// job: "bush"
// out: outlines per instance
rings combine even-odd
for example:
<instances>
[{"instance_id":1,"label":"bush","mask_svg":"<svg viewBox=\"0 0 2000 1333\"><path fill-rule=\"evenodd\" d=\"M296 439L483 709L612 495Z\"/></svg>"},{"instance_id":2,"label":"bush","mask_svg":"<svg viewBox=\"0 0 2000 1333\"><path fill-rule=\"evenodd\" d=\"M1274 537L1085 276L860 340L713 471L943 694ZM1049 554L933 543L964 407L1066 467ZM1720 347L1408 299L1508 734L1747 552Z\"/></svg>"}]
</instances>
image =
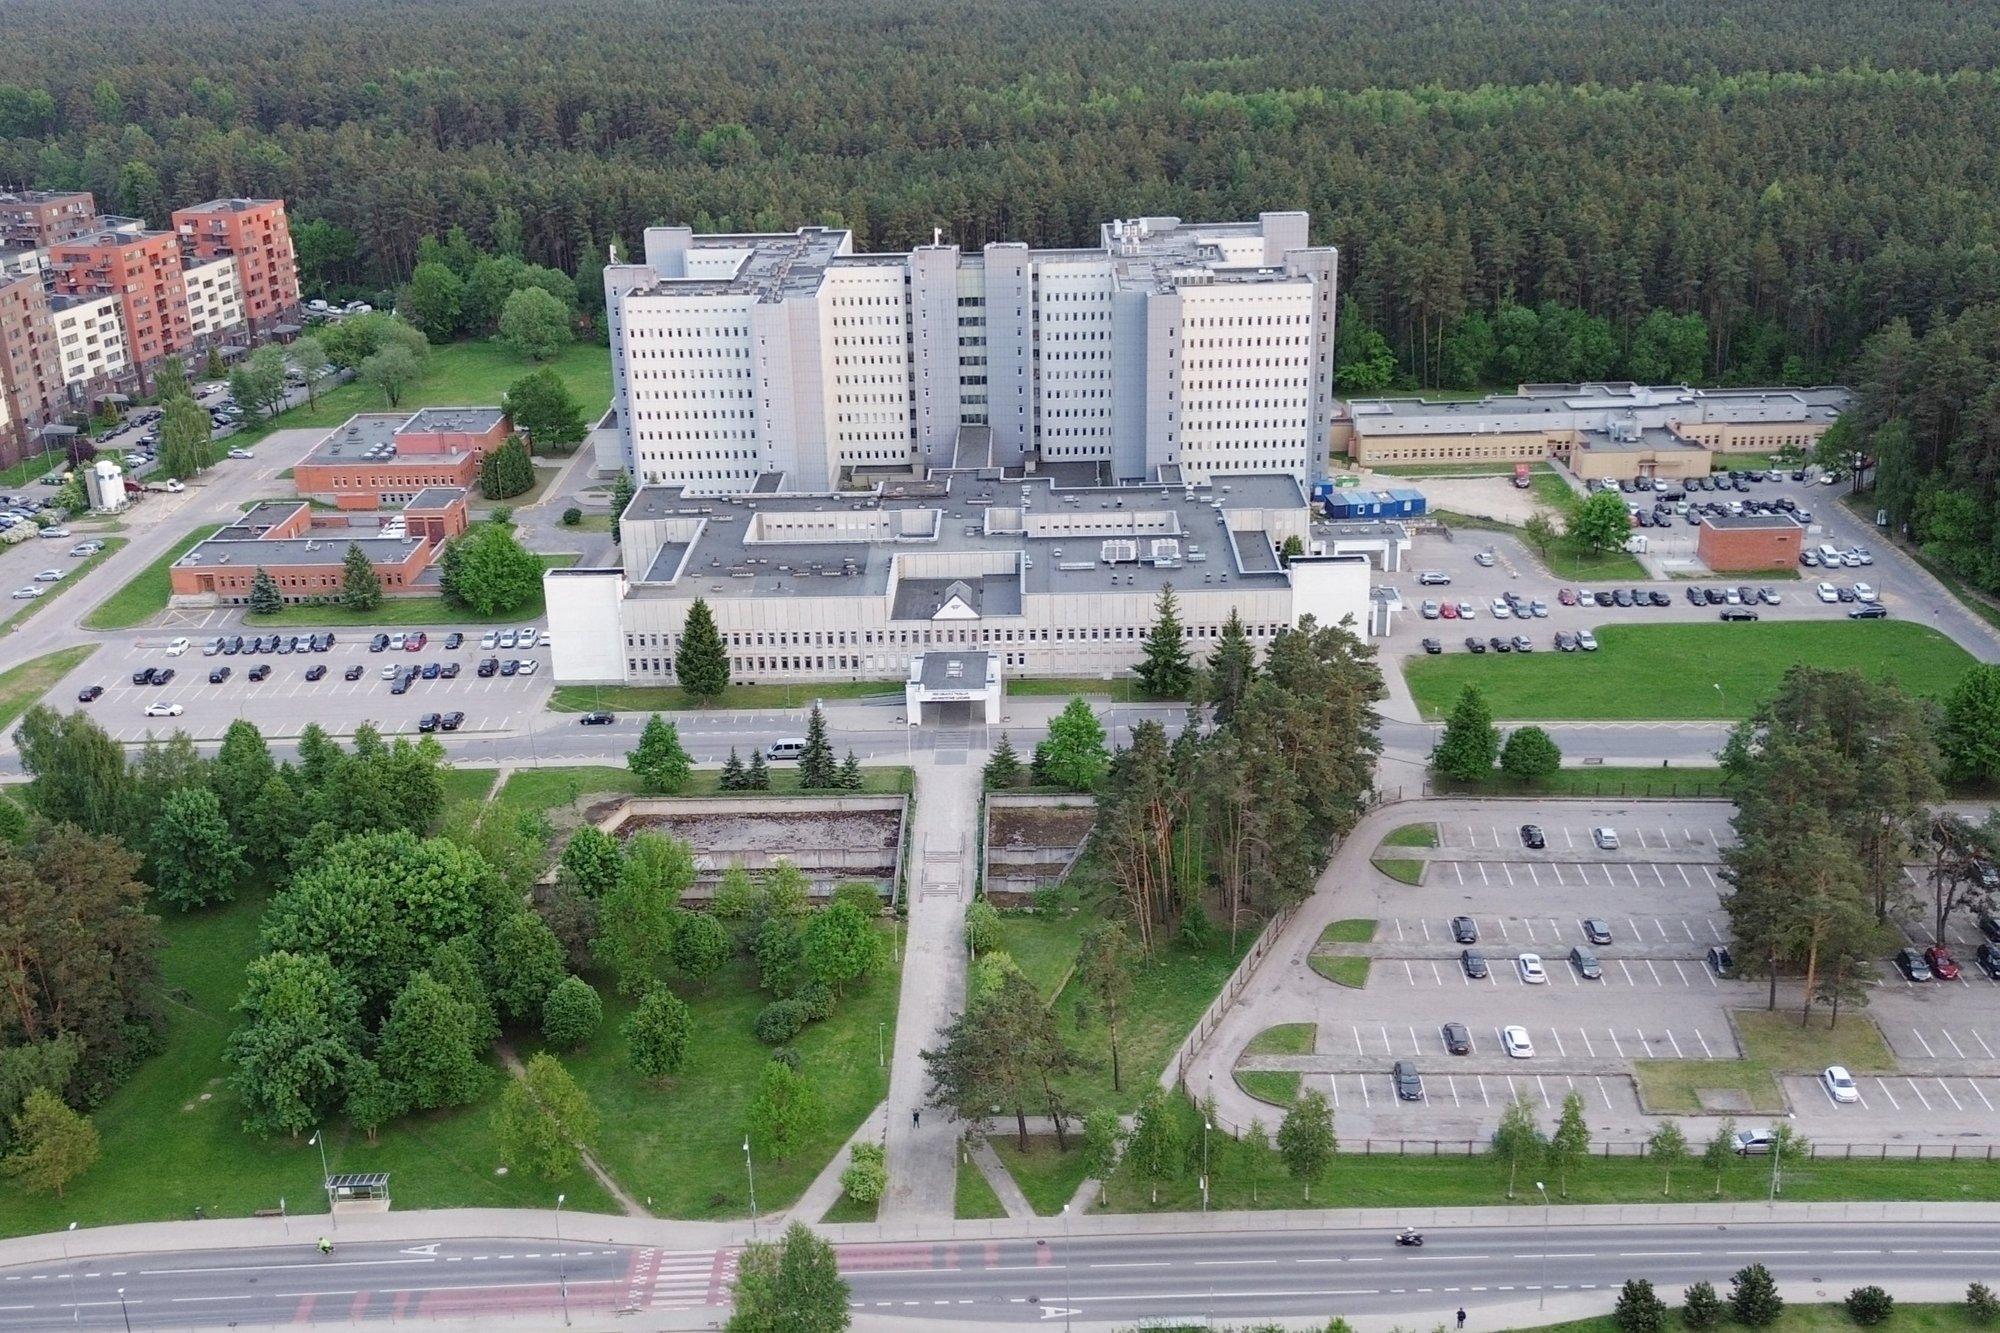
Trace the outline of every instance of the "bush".
<instances>
[{"instance_id":1,"label":"bush","mask_svg":"<svg viewBox=\"0 0 2000 1333\"><path fill-rule=\"evenodd\" d=\"M1615 1305L1612 1317L1614 1324L1624 1333L1658 1333L1665 1327L1667 1312L1665 1304L1657 1295L1650 1280L1635 1278L1625 1282Z\"/></svg>"},{"instance_id":2,"label":"bush","mask_svg":"<svg viewBox=\"0 0 2000 1333\"><path fill-rule=\"evenodd\" d=\"M788 1042L798 1035L812 1018L808 1005L797 999L782 999L767 1005L754 1020L753 1029L755 1036L764 1043L775 1046Z\"/></svg>"},{"instance_id":3,"label":"bush","mask_svg":"<svg viewBox=\"0 0 2000 1333\"><path fill-rule=\"evenodd\" d=\"M1722 1315L1722 1303L1712 1284L1706 1281L1699 1281L1685 1289L1682 1320L1689 1328L1699 1330L1713 1328L1720 1322Z\"/></svg>"},{"instance_id":4,"label":"bush","mask_svg":"<svg viewBox=\"0 0 2000 1333\"><path fill-rule=\"evenodd\" d=\"M1738 1271L1732 1278L1731 1311L1736 1321L1750 1327L1764 1327L1776 1322L1783 1312L1784 1303L1776 1288L1775 1280L1767 1268L1760 1264L1752 1264Z\"/></svg>"},{"instance_id":5,"label":"bush","mask_svg":"<svg viewBox=\"0 0 2000 1333\"><path fill-rule=\"evenodd\" d=\"M1039 917L1051 919L1061 914L1063 902L1063 893L1059 886L1048 885L1037 889L1033 896L1033 912Z\"/></svg>"},{"instance_id":6,"label":"bush","mask_svg":"<svg viewBox=\"0 0 2000 1333\"><path fill-rule=\"evenodd\" d=\"M849 903L871 920L880 917L884 907L884 898L874 885L857 881L849 881L838 885L833 892L830 904Z\"/></svg>"},{"instance_id":7,"label":"bush","mask_svg":"<svg viewBox=\"0 0 2000 1333\"><path fill-rule=\"evenodd\" d=\"M968 906L965 921L966 946L975 953L984 953L998 946L1000 926L999 914L989 901L982 898L974 901Z\"/></svg>"},{"instance_id":8,"label":"bush","mask_svg":"<svg viewBox=\"0 0 2000 1333\"><path fill-rule=\"evenodd\" d=\"M804 1007L810 1021L825 1021L834 1014L835 998L831 988L815 981L801 986L792 999Z\"/></svg>"},{"instance_id":9,"label":"bush","mask_svg":"<svg viewBox=\"0 0 2000 1333\"><path fill-rule=\"evenodd\" d=\"M1965 1299L1968 1320L1976 1325L1989 1325L2000 1319L2000 1297L1996 1297L1993 1291L1983 1283L1975 1282L1969 1285Z\"/></svg>"},{"instance_id":10,"label":"bush","mask_svg":"<svg viewBox=\"0 0 2000 1333\"><path fill-rule=\"evenodd\" d=\"M1870 1326L1884 1322L1892 1315L1894 1307L1893 1297L1879 1285L1868 1285L1853 1289L1845 1299L1846 1310L1857 1325Z\"/></svg>"},{"instance_id":11,"label":"bush","mask_svg":"<svg viewBox=\"0 0 2000 1333\"><path fill-rule=\"evenodd\" d=\"M602 1020L602 1002L596 991L587 983L575 976L568 976L549 992L543 1006L542 1029L544 1038L550 1045L562 1050L574 1050L586 1044L595 1033Z\"/></svg>"},{"instance_id":12,"label":"bush","mask_svg":"<svg viewBox=\"0 0 2000 1333\"><path fill-rule=\"evenodd\" d=\"M572 506L565 509L561 516L561 523L566 526L576 526L580 524L582 519L582 510L578 507Z\"/></svg>"},{"instance_id":13,"label":"bush","mask_svg":"<svg viewBox=\"0 0 2000 1333\"><path fill-rule=\"evenodd\" d=\"M795 1072L801 1067L801 1060L795 1049L788 1047L779 1047L771 1052L770 1058L772 1062L778 1063Z\"/></svg>"},{"instance_id":14,"label":"bush","mask_svg":"<svg viewBox=\"0 0 2000 1333\"><path fill-rule=\"evenodd\" d=\"M843 1170L840 1179L842 1187L847 1196L858 1203L869 1204L878 1202L886 1190L886 1167L884 1146L878 1143L861 1143L853 1147L850 1165Z\"/></svg>"}]
</instances>

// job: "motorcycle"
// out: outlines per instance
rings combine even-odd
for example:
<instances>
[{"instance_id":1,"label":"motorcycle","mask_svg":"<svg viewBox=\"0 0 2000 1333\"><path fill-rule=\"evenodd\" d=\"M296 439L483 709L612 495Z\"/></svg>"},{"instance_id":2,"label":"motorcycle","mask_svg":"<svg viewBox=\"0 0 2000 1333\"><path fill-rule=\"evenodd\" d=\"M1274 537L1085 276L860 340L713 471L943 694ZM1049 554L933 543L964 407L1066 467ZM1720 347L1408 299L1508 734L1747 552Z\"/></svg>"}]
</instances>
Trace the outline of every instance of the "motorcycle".
<instances>
[{"instance_id":1,"label":"motorcycle","mask_svg":"<svg viewBox=\"0 0 2000 1333\"><path fill-rule=\"evenodd\" d=\"M1394 1238L1395 1244L1399 1246L1421 1247L1424 1243L1423 1234L1414 1230L1407 1229L1396 1234Z\"/></svg>"}]
</instances>

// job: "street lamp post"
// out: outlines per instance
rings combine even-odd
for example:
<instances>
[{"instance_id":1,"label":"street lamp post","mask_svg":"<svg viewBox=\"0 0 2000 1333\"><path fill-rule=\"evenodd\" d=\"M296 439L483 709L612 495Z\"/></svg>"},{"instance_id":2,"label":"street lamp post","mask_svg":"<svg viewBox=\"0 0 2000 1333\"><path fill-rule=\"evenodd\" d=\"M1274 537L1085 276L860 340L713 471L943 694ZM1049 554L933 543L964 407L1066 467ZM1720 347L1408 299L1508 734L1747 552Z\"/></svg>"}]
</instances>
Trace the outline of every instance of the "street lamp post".
<instances>
[{"instance_id":1,"label":"street lamp post","mask_svg":"<svg viewBox=\"0 0 2000 1333\"><path fill-rule=\"evenodd\" d=\"M1542 1275L1538 1293L1538 1309L1545 1308L1546 1295L1549 1278L1550 1217L1550 1203L1544 1182L1537 1180L1534 1185L1541 1196L1544 1207L1544 1240L1541 1269Z\"/></svg>"},{"instance_id":2,"label":"street lamp post","mask_svg":"<svg viewBox=\"0 0 2000 1333\"><path fill-rule=\"evenodd\" d=\"M63 1234L63 1249L65 1264L69 1269L69 1276L71 1289L73 1313L73 1323L80 1324L80 1304L78 1298L76 1273L68 1248L69 1235L77 1229L78 1223L72 1220Z\"/></svg>"},{"instance_id":3,"label":"street lamp post","mask_svg":"<svg viewBox=\"0 0 2000 1333\"><path fill-rule=\"evenodd\" d=\"M128 1310L125 1299L125 1288L117 1288L117 1293L121 1309L125 1331L125 1333L131 1333L131 1327Z\"/></svg>"},{"instance_id":4,"label":"street lamp post","mask_svg":"<svg viewBox=\"0 0 2000 1333\"><path fill-rule=\"evenodd\" d=\"M1064 1318L1065 1333L1069 1333L1073 1307L1071 1303L1072 1283L1071 1273L1072 1255L1068 1252L1066 1244L1063 1267L1065 1283ZM1070 1234L1068 1221L1070 1209L1070 1204L1066 1203L1060 1208L1066 1242Z\"/></svg>"},{"instance_id":5,"label":"street lamp post","mask_svg":"<svg viewBox=\"0 0 2000 1333\"><path fill-rule=\"evenodd\" d=\"M333 1192L323 1138L323 1129L317 1130L309 1141L309 1146L318 1146L322 1164L322 1186L327 1197L330 1223L337 1230L337 1217L333 1205Z\"/></svg>"},{"instance_id":6,"label":"street lamp post","mask_svg":"<svg viewBox=\"0 0 2000 1333\"><path fill-rule=\"evenodd\" d=\"M1203 1212L1207 1212L1209 1204L1209 1136L1213 1123L1205 1116L1203 1126L1201 1187Z\"/></svg>"},{"instance_id":7,"label":"street lamp post","mask_svg":"<svg viewBox=\"0 0 2000 1333\"><path fill-rule=\"evenodd\" d=\"M753 1239L758 1236L758 1214L754 1189L754 1167L752 1161L750 1141L746 1134L743 1144L749 1192L749 1200L752 1213Z\"/></svg>"},{"instance_id":8,"label":"street lamp post","mask_svg":"<svg viewBox=\"0 0 2000 1333\"><path fill-rule=\"evenodd\" d=\"M556 1200L555 1213L555 1234L558 1247L559 1269L559 1279L565 1327L571 1326L571 1319L567 1296L566 1253L562 1248L562 1242L560 1230L560 1214L567 1194L559 1193Z\"/></svg>"},{"instance_id":9,"label":"street lamp post","mask_svg":"<svg viewBox=\"0 0 2000 1333\"><path fill-rule=\"evenodd\" d=\"M885 1067L886 1063L885 1048L885 1038L886 1022L878 1022L878 1067Z\"/></svg>"}]
</instances>

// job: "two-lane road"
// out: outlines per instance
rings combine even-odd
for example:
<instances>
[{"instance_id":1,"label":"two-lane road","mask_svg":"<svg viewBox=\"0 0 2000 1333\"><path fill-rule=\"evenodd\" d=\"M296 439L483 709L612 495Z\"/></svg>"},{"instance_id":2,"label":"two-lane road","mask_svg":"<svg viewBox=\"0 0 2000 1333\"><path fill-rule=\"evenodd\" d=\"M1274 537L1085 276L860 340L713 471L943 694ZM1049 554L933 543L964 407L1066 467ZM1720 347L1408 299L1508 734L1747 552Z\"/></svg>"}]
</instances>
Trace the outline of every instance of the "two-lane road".
<instances>
[{"instance_id":1,"label":"two-lane road","mask_svg":"<svg viewBox=\"0 0 2000 1333\"><path fill-rule=\"evenodd\" d=\"M1558 1293L1612 1293L1627 1277L1647 1276L1669 1296L1703 1278L1723 1289L1734 1270L1763 1261L1783 1283L1823 1290L1829 1300L1870 1281L1952 1295L1971 1281L2000 1282L2000 1223L1852 1222L1540 1226L1540 1211L1524 1207L1520 1226L1433 1228L1420 1250L1394 1247L1388 1230L1199 1230L1159 1235L1067 1235L1054 1223L1047 1238L841 1244L839 1254L857 1312L983 1325L1068 1319L1096 1324L1162 1317L1391 1316L1437 1323L1462 1306L1475 1317ZM0 1331L65 1327L160 1329L246 1324L560 1314L565 1291L573 1313L686 1309L726 1304L737 1252L731 1248L680 1251L514 1239L339 1244L332 1256L319 1256L301 1227L301 1243L289 1247L164 1253L62 1262L0 1271Z\"/></svg>"}]
</instances>

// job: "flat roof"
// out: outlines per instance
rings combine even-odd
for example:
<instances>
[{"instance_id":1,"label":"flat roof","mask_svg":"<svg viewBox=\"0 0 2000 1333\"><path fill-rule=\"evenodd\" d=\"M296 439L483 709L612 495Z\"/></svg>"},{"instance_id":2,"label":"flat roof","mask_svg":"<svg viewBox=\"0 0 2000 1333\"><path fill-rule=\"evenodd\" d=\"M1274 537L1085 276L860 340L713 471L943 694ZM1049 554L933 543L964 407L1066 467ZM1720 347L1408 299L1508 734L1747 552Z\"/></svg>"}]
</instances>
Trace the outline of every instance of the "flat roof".
<instances>
[{"instance_id":1,"label":"flat roof","mask_svg":"<svg viewBox=\"0 0 2000 1333\"><path fill-rule=\"evenodd\" d=\"M407 509L432 509L443 508L465 497L467 493L466 489L461 487L425 487L417 492L402 508Z\"/></svg>"},{"instance_id":2,"label":"flat roof","mask_svg":"<svg viewBox=\"0 0 2000 1333\"><path fill-rule=\"evenodd\" d=\"M463 456L452 450L443 454L424 452L404 457L384 451L384 447L395 448L405 434L444 433L484 433L505 416L502 409L495 407L427 408L414 413L361 413L349 418L320 441L302 461L309 464L369 463L390 466L432 466L440 459Z\"/></svg>"},{"instance_id":3,"label":"flat roof","mask_svg":"<svg viewBox=\"0 0 2000 1333\"><path fill-rule=\"evenodd\" d=\"M1830 423L1852 403L1852 391L1843 386L1696 389L1686 385L1643 385L1626 382L1588 382L1580 384L1524 384L1512 393L1496 393L1469 400L1435 400L1420 398L1348 399L1345 406L1356 431L1365 434L1412 434L1545 429L1582 414L1630 413L1687 424L1783 422Z\"/></svg>"},{"instance_id":4,"label":"flat roof","mask_svg":"<svg viewBox=\"0 0 2000 1333\"><path fill-rule=\"evenodd\" d=\"M409 433L452 432L482 433L490 430L505 418L505 410L497 406L471 406L467 407L428 407L420 409L410 417L403 429Z\"/></svg>"},{"instance_id":5,"label":"flat roof","mask_svg":"<svg viewBox=\"0 0 2000 1333\"><path fill-rule=\"evenodd\" d=\"M1706 452L1705 447L1668 428L1660 426L1648 426L1628 435L1600 429L1590 429L1579 432L1582 446L1588 450L1607 452L1655 452L1659 451Z\"/></svg>"},{"instance_id":6,"label":"flat roof","mask_svg":"<svg viewBox=\"0 0 2000 1333\"><path fill-rule=\"evenodd\" d=\"M1701 520L1703 525L1724 529L1752 530L1761 529L1795 529L1803 531L1803 526L1790 514L1778 513L1774 514L1704 515Z\"/></svg>"},{"instance_id":7,"label":"flat roof","mask_svg":"<svg viewBox=\"0 0 2000 1333\"><path fill-rule=\"evenodd\" d=\"M207 201L172 210L176 213L239 213L281 202L283 200L234 197Z\"/></svg>"},{"instance_id":8,"label":"flat roof","mask_svg":"<svg viewBox=\"0 0 2000 1333\"><path fill-rule=\"evenodd\" d=\"M202 542L174 562L174 568L215 568L227 565L237 568L317 566L340 564L349 545L359 545L373 565L403 564L424 543L418 538L389 538L358 535L314 536L275 540L229 538L220 533Z\"/></svg>"}]
</instances>

